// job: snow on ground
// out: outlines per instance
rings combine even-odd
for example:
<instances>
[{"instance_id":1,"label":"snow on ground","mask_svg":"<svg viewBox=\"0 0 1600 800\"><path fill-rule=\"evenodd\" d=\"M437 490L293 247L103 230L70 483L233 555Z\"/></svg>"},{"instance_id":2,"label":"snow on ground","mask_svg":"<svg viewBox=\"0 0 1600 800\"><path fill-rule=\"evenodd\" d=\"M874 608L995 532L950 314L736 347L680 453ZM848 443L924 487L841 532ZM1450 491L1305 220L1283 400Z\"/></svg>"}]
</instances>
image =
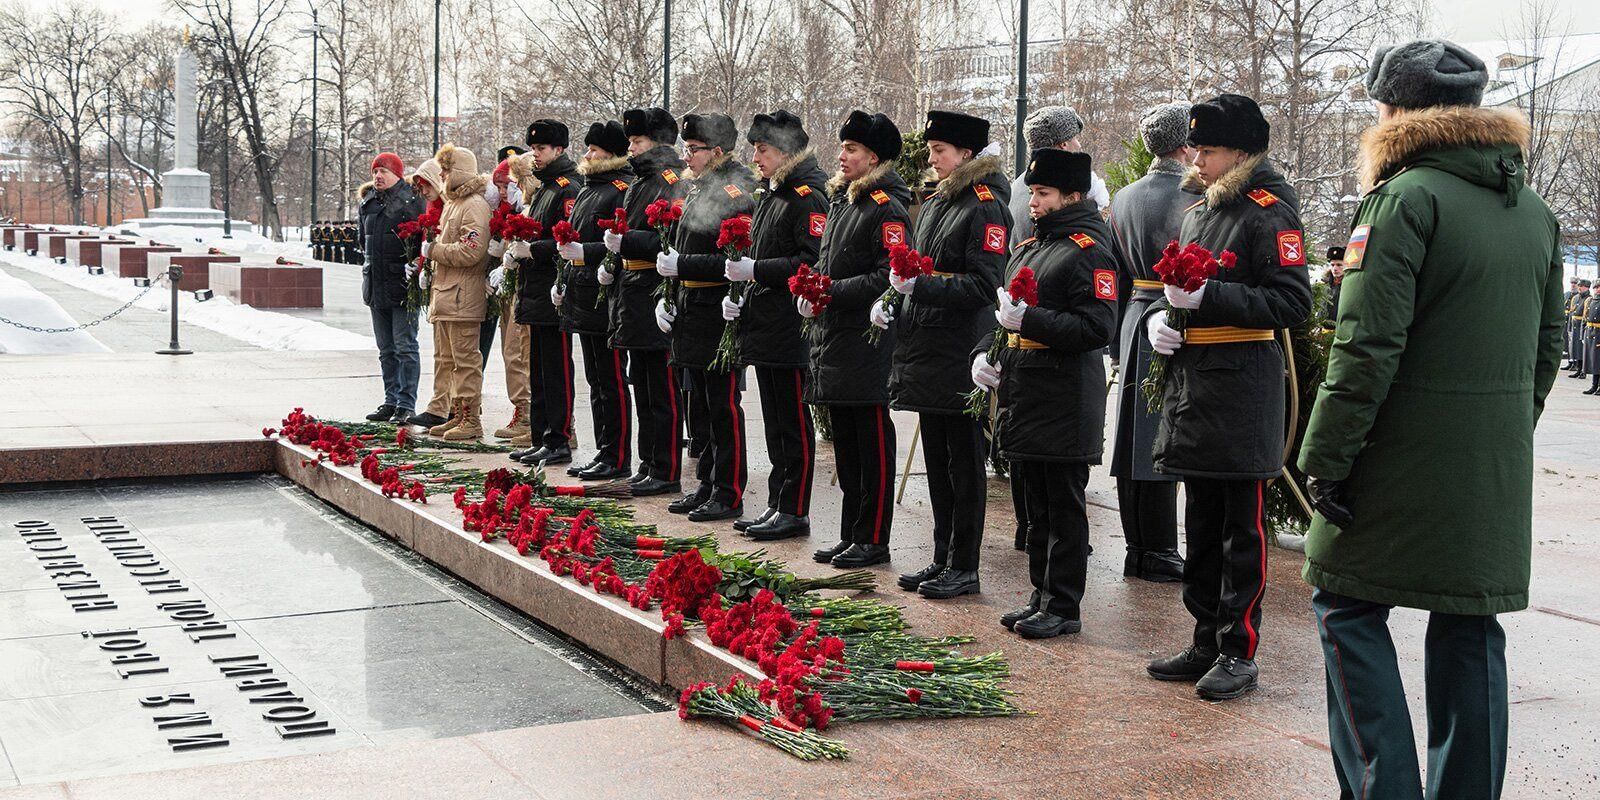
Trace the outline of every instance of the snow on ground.
<instances>
[{"instance_id":1,"label":"snow on ground","mask_svg":"<svg viewBox=\"0 0 1600 800\"><path fill-rule=\"evenodd\" d=\"M0 269L0 317L19 323L37 327L54 328L72 327L78 324L60 305L25 281L14 277ZM44 333L25 330L0 321L0 353L21 354L106 353L112 350L83 330L66 333Z\"/></svg>"},{"instance_id":2,"label":"snow on ground","mask_svg":"<svg viewBox=\"0 0 1600 800\"><path fill-rule=\"evenodd\" d=\"M249 223L237 222L232 229L232 237L224 239L221 228L201 228L177 225L140 226L136 234L136 238L148 238L177 245L192 243L208 247L213 246L230 253L243 254L259 254L271 257L282 256L302 262L311 261L311 248L307 241L293 241L277 242L252 231ZM115 227L94 231L100 233L113 234L119 232ZM286 231L287 236L294 231Z\"/></svg>"},{"instance_id":3,"label":"snow on ground","mask_svg":"<svg viewBox=\"0 0 1600 800\"><path fill-rule=\"evenodd\" d=\"M332 327L321 322L236 304L219 296L203 302L196 301L191 293L179 292L179 322L208 329L265 349L303 351L344 350L376 350L375 339ZM109 274L91 275L82 267L57 264L44 256L29 256L19 251L0 251L0 263L28 270L93 293L125 302L143 291L129 280ZM171 290L160 284L136 303L137 307L160 312L167 312Z\"/></svg>"}]
</instances>

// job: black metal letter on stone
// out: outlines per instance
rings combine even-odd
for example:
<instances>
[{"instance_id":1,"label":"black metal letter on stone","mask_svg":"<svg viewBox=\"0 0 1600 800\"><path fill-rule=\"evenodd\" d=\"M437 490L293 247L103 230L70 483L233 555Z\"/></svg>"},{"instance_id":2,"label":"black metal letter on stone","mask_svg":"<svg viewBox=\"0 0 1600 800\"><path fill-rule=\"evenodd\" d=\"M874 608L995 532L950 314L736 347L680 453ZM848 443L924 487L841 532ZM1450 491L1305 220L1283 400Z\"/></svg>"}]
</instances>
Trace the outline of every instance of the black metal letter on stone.
<instances>
[{"instance_id":1,"label":"black metal letter on stone","mask_svg":"<svg viewBox=\"0 0 1600 800\"><path fill-rule=\"evenodd\" d=\"M314 736L336 734L336 729L330 726L328 722L319 720L276 725L275 729L279 736L285 740Z\"/></svg>"},{"instance_id":2,"label":"black metal letter on stone","mask_svg":"<svg viewBox=\"0 0 1600 800\"><path fill-rule=\"evenodd\" d=\"M162 707L172 704L194 704L195 700L189 692L148 696L140 698L139 703L146 708Z\"/></svg>"},{"instance_id":3,"label":"black metal letter on stone","mask_svg":"<svg viewBox=\"0 0 1600 800\"><path fill-rule=\"evenodd\" d=\"M196 712L187 714L171 715L160 715L152 717L158 729L166 729L209 725L212 721L207 712Z\"/></svg>"},{"instance_id":4,"label":"black metal letter on stone","mask_svg":"<svg viewBox=\"0 0 1600 800\"><path fill-rule=\"evenodd\" d=\"M182 752L207 748L228 746L229 742L222 733L209 733L183 737L169 738L168 743L174 752Z\"/></svg>"}]
</instances>

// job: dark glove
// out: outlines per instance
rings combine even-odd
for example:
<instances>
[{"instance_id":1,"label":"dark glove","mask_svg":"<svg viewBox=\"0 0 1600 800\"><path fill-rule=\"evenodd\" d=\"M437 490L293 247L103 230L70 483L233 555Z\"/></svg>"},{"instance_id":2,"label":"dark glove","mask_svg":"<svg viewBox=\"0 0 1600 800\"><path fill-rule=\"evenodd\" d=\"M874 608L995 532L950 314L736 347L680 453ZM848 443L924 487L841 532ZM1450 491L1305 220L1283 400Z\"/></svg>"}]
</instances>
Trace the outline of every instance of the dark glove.
<instances>
[{"instance_id":1,"label":"dark glove","mask_svg":"<svg viewBox=\"0 0 1600 800\"><path fill-rule=\"evenodd\" d=\"M1348 506L1344 481L1323 480L1312 477L1307 480L1307 490L1312 507L1338 528L1349 528L1353 523L1353 515Z\"/></svg>"}]
</instances>

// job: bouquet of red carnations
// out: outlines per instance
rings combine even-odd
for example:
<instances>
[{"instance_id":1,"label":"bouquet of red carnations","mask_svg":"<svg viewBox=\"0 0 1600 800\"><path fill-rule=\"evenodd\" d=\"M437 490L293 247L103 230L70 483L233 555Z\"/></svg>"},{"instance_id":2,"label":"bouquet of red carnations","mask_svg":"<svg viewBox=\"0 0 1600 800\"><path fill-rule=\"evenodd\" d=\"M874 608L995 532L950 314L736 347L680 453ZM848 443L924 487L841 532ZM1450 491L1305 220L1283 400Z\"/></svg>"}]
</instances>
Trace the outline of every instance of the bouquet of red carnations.
<instances>
[{"instance_id":1,"label":"bouquet of red carnations","mask_svg":"<svg viewBox=\"0 0 1600 800\"><path fill-rule=\"evenodd\" d=\"M789 278L788 285L791 295L804 300L811 305L815 316L803 319L800 328L801 334L808 337L817 317L821 314L832 299L830 292L832 280L830 276L814 271L808 264L801 264L795 275Z\"/></svg>"},{"instance_id":2,"label":"bouquet of red carnations","mask_svg":"<svg viewBox=\"0 0 1600 800\"><path fill-rule=\"evenodd\" d=\"M889 264L891 272L902 281L933 274L933 260L904 245L895 245L889 249ZM877 304L886 310L898 311L902 295L891 286L879 297ZM881 339L883 329L870 324L864 334L869 341L876 345Z\"/></svg>"},{"instance_id":3,"label":"bouquet of red carnations","mask_svg":"<svg viewBox=\"0 0 1600 800\"><path fill-rule=\"evenodd\" d=\"M552 227L551 234L558 247L578 241L578 233L568 220L560 220ZM559 295L565 295L568 286L571 263L558 254L556 258L557 267L556 290Z\"/></svg>"},{"instance_id":4,"label":"bouquet of red carnations","mask_svg":"<svg viewBox=\"0 0 1600 800\"><path fill-rule=\"evenodd\" d=\"M738 259L753 245L750 237L751 221L749 216L742 215L722 220L716 245L729 260ZM738 355L738 340L737 336L739 317L726 322L719 344L709 367L713 372L728 372L736 366ZM735 303L742 303L751 281L735 281L730 284L727 297Z\"/></svg>"},{"instance_id":5,"label":"bouquet of red carnations","mask_svg":"<svg viewBox=\"0 0 1600 800\"><path fill-rule=\"evenodd\" d=\"M1038 285L1034 271L1029 267L1023 266L1016 272L1008 286L1007 292L1013 303L1025 303L1030 306L1038 305ZM988 409L988 390L982 387L976 387L966 395L967 407L967 414L976 418L982 418ZM993 339L986 353L988 361L994 365L1006 345L1009 331L997 325L993 335Z\"/></svg>"},{"instance_id":6,"label":"bouquet of red carnations","mask_svg":"<svg viewBox=\"0 0 1600 800\"><path fill-rule=\"evenodd\" d=\"M1230 269L1237 263L1235 254L1226 250L1214 257L1209 250L1193 242L1181 247L1174 239L1163 250L1161 259L1152 267L1163 284L1174 286L1191 293L1199 290L1222 269ZM1152 353L1149 369L1141 385L1149 413L1161 410L1167 357L1159 353ZM1166 311L1168 324L1181 333L1186 327L1188 313L1186 309L1171 308Z\"/></svg>"},{"instance_id":7,"label":"bouquet of red carnations","mask_svg":"<svg viewBox=\"0 0 1600 800\"><path fill-rule=\"evenodd\" d=\"M662 252L668 252L672 226L681 220L683 212L682 204L663 198L650 203L645 210L648 224L655 228L659 238L659 244ZM675 304L677 279L664 277L658 285L655 293L664 300L668 310L673 311Z\"/></svg>"},{"instance_id":8,"label":"bouquet of red carnations","mask_svg":"<svg viewBox=\"0 0 1600 800\"><path fill-rule=\"evenodd\" d=\"M429 291L423 284L425 272L431 280L432 266L420 257L421 243L430 241L439 234L441 208L431 208L414 219L398 224L395 232L405 246L407 263L413 263L417 266L407 281L407 296L405 304L407 310L418 311L426 307L429 301Z\"/></svg>"},{"instance_id":9,"label":"bouquet of red carnations","mask_svg":"<svg viewBox=\"0 0 1600 800\"><path fill-rule=\"evenodd\" d=\"M597 224L601 229L614 233L619 236L626 234L629 230L626 211L622 208L615 208L613 218L600 220ZM599 268L609 268L614 274L621 267L619 254L608 252ZM595 305L597 309L605 300L608 294L608 286L602 283L598 289Z\"/></svg>"},{"instance_id":10,"label":"bouquet of red carnations","mask_svg":"<svg viewBox=\"0 0 1600 800\"><path fill-rule=\"evenodd\" d=\"M742 676L735 676L728 685L719 688L708 682L697 683L684 690L680 697L679 716L684 719L699 717L719 719L752 731L760 738L803 760L848 758L848 750L842 743L800 727L779 714L772 706L762 700L760 690L744 681Z\"/></svg>"}]
</instances>

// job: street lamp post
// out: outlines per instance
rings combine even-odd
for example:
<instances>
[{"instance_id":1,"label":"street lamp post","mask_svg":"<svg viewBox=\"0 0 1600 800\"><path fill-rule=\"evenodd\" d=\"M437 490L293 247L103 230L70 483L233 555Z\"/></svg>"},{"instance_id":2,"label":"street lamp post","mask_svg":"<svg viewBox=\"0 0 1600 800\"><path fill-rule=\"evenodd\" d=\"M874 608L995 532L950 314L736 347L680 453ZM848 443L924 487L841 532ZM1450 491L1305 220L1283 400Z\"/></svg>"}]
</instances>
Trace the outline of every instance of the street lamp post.
<instances>
[{"instance_id":1,"label":"street lamp post","mask_svg":"<svg viewBox=\"0 0 1600 800\"><path fill-rule=\"evenodd\" d=\"M223 104L223 133L222 148L223 152L222 171L224 194L224 230L223 239L231 238L231 189L230 166L231 134L229 111L229 100L226 83L224 85Z\"/></svg>"},{"instance_id":2,"label":"street lamp post","mask_svg":"<svg viewBox=\"0 0 1600 800\"><path fill-rule=\"evenodd\" d=\"M1027 112L1028 9L1028 0L1019 0L1019 32L1016 105L1015 146L1016 171L1020 175L1024 170L1028 155L1027 146L1023 133L1023 128Z\"/></svg>"},{"instance_id":3,"label":"street lamp post","mask_svg":"<svg viewBox=\"0 0 1600 800\"><path fill-rule=\"evenodd\" d=\"M107 96L106 121L106 186L105 227L111 227L112 205L111 191L112 179L112 140L111 136L112 112L112 87L108 84L106 92Z\"/></svg>"},{"instance_id":4,"label":"street lamp post","mask_svg":"<svg viewBox=\"0 0 1600 800\"><path fill-rule=\"evenodd\" d=\"M436 153L440 146L440 64L441 42L441 14L442 0L435 0L433 68L433 149Z\"/></svg>"},{"instance_id":5,"label":"street lamp post","mask_svg":"<svg viewBox=\"0 0 1600 800\"><path fill-rule=\"evenodd\" d=\"M663 49L663 95L662 108L670 113L671 107L670 103L671 83L670 75L671 55L670 51L672 4L671 0L664 0Z\"/></svg>"},{"instance_id":6,"label":"street lamp post","mask_svg":"<svg viewBox=\"0 0 1600 800\"><path fill-rule=\"evenodd\" d=\"M313 24L308 28L300 28L299 33L312 36L313 49L312 78L312 103L310 129L310 215L313 222L317 217L318 151L318 98L320 82L319 61L319 51L320 35L325 28L318 22L319 14L317 6L313 3L309 3Z\"/></svg>"}]
</instances>

